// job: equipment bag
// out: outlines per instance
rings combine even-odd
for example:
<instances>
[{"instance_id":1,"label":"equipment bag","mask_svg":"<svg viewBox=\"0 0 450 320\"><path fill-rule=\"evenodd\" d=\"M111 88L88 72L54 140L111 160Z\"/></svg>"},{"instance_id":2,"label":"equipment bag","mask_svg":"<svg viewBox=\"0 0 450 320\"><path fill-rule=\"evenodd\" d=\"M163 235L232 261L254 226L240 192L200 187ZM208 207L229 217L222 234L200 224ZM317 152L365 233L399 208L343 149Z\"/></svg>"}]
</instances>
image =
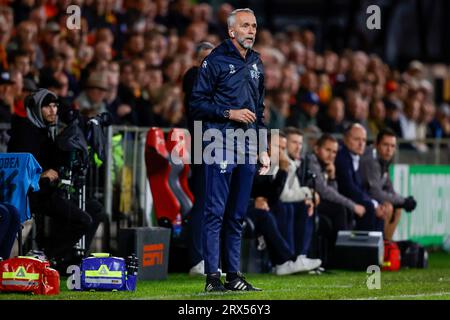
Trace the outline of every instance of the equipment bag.
<instances>
[{"instance_id":1,"label":"equipment bag","mask_svg":"<svg viewBox=\"0 0 450 320\"><path fill-rule=\"evenodd\" d=\"M137 271L138 265L136 256L128 257L127 262L124 258L110 256L108 253L94 253L89 257L83 259L81 265L81 290L116 291L134 291L136 287Z\"/></svg>"},{"instance_id":2,"label":"equipment bag","mask_svg":"<svg viewBox=\"0 0 450 320\"><path fill-rule=\"evenodd\" d=\"M400 269L401 263L401 257L399 248L395 242L393 242L385 240L384 243L384 260L382 270L385 271L397 271Z\"/></svg>"},{"instance_id":3,"label":"equipment bag","mask_svg":"<svg viewBox=\"0 0 450 320\"><path fill-rule=\"evenodd\" d=\"M0 291L5 292L30 292L34 294L52 295L60 293L60 282L59 273L50 267L50 263L33 257L28 257L18 256L20 257L11 258L0 262Z\"/></svg>"},{"instance_id":4,"label":"equipment bag","mask_svg":"<svg viewBox=\"0 0 450 320\"><path fill-rule=\"evenodd\" d=\"M427 268L428 264L428 253L424 247L412 241L406 240L408 241L398 241L397 244L400 250L401 256L401 266L408 268Z\"/></svg>"}]
</instances>

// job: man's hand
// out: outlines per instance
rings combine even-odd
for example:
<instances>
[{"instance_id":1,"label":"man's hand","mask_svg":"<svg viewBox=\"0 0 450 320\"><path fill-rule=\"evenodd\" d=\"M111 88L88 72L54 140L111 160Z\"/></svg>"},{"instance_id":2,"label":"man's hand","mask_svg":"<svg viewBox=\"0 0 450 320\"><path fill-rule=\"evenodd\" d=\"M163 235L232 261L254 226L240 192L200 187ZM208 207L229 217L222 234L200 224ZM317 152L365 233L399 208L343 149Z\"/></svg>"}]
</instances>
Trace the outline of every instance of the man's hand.
<instances>
[{"instance_id":1,"label":"man's hand","mask_svg":"<svg viewBox=\"0 0 450 320\"><path fill-rule=\"evenodd\" d=\"M318 192L313 192L314 201L314 205L317 206L320 204L320 196Z\"/></svg>"},{"instance_id":2,"label":"man's hand","mask_svg":"<svg viewBox=\"0 0 450 320\"><path fill-rule=\"evenodd\" d=\"M40 178L47 178L52 182L56 181L59 177L58 172L52 169L49 169L41 174Z\"/></svg>"},{"instance_id":3,"label":"man's hand","mask_svg":"<svg viewBox=\"0 0 450 320\"><path fill-rule=\"evenodd\" d=\"M289 165L289 160L285 152L284 152L280 150L279 157L279 166L280 170L287 171L288 171Z\"/></svg>"},{"instance_id":4,"label":"man's hand","mask_svg":"<svg viewBox=\"0 0 450 320\"><path fill-rule=\"evenodd\" d=\"M314 211L314 205L311 199L306 199L305 202L306 208L307 206L307 211L308 217L311 217L313 215Z\"/></svg>"},{"instance_id":5,"label":"man's hand","mask_svg":"<svg viewBox=\"0 0 450 320\"><path fill-rule=\"evenodd\" d=\"M238 122L248 124L252 123L256 121L256 115L248 109L244 108L246 109L240 109L236 110L230 109L230 114L229 119Z\"/></svg>"},{"instance_id":6,"label":"man's hand","mask_svg":"<svg viewBox=\"0 0 450 320\"><path fill-rule=\"evenodd\" d=\"M126 104L122 104L117 108L117 112L116 112L119 117L123 117L130 113L131 113L132 109L130 105Z\"/></svg>"},{"instance_id":7,"label":"man's hand","mask_svg":"<svg viewBox=\"0 0 450 320\"><path fill-rule=\"evenodd\" d=\"M260 175L264 175L265 174L269 171L270 167L270 157L269 157L267 152L265 151L259 155L259 161L261 165L259 172Z\"/></svg>"},{"instance_id":8,"label":"man's hand","mask_svg":"<svg viewBox=\"0 0 450 320\"><path fill-rule=\"evenodd\" d=\"M255 200L255 208L258 209L266 211L269 211L270 209L268 205L267 199L263 197L257 197Z\"/></svg>"},{"instance_id":9,"label":"man's hand","mask_svg":"<svg viewBox=\"0 0 450 320\"><path fill-rule=\"evenodd\" d=\"M326 170L328 177L328 179L334 180L336 176L335 175L335 168L334 163L330 163L326 166Z\"/></svg>"},{"instance_id":10,"label":"man's hand","mask_svg":"<svg viewBox=\"0 0 450 320\"><path fill-rule=\"evenodd\" d=\"M379 205L376 209L376 217L380 218L381 219L385 219L386 215L386 209L384 205Z\"/></svg>"},{"instance_id":11,"label":"man's hand","mask_svg":"<svg viewBox=\"0 0 450 320\"><path fill-rule=\"evenodd\" d=\"M392 204L389 202L384 202L383 205L385 209L385 213L387 217L392 217L393 213L394 213L394 209Z\"/></svg>"},{"instance_id":12,"label":"man's hand","mask_svg":"<svg viewBox=\"0 0 450 320\"><path fill-rule=\"evenodd\" d=\"M366 210L364 206L357 204L356 204L353 209L354 213L358 216L361 217L365 214Z\"/></svg>"}]
</instances>

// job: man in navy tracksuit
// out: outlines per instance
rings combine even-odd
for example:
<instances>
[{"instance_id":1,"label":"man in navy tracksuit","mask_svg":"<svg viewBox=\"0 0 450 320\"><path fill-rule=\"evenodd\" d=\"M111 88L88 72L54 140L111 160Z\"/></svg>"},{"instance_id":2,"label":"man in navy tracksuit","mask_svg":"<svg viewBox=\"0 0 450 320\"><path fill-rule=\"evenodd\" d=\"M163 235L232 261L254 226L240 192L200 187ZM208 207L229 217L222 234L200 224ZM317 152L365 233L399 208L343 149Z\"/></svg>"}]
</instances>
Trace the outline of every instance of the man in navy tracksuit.
<instances>
[{"instance_id":1,"label":"man in navy tracksuit","mask_svg":"<svg viewBox=\"0 0 450 320\"><path fill-rule=\"evenodd\" d=\"M251 49L255 40L256 32L256 19L251 9L239 9L232 12L228 19L229 39L220 44L202 63L193 89L190 103L191 113L194 119L202 121L205 141L207 134L219 132L222 145L210 154L214 159L204 157L204 179L205 185L203 233L202 234L206 279L205 292L233 290L250 291L259 290L247 282L240 272L240 252L242 225L251 193L253 179L256 169L256 159L251 161L252 150L258 145L257 152L261 175L269 171L270 161L267 152L267 135L256 141L232 142L232 148L223 145L223 141L229 138L229 129L245 132L256 132L256 138L260 129L264 128L263 119L264 83L263 68L259 55ZM222 242L222 268L227 273L225 284L220 281L219 265L221 240ZM213 144L203 143L205 154ZM236 158L244 156L244 162ZM213 140L215 147L217 141ZM236 149L241 151L238 155Z\"/></svg>"}]
</instances>

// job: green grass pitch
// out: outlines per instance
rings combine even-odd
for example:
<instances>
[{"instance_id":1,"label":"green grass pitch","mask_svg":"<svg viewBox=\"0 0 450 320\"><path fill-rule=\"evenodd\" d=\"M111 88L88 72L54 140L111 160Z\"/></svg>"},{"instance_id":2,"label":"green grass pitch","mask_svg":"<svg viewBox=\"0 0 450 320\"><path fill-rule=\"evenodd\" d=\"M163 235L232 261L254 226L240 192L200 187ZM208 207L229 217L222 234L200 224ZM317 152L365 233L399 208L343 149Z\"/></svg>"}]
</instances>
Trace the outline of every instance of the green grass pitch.
<instances>
[{"instance_id":1,"label":"green grass pitch","mask_svg":"<svg viewBox=\"0 0 450 320\"><path fill-rule=\"evenodd\" d=\"M222 294L207 294L203 292L205 280L201 277L190 277L185 274L169 274L168 280L158 281L142 281L138 283L136 292L72 292L67 289L65 276L61 280L61 293L56 296L35 296L28 294L22 294L0 293L0 300L12 299L19 300L61 299L66 300L188 300L196 299L201 300L211 299L232 300L267 300L292 299L296 300L307 299L418 299L422 300L435 299L441 299L450 300L450 254L440 253L432 253L430 257L428 269L403 269L398 272L381 272L381 289L368 289L366 283L368 274L364 272L333 270L329 273L318 275L301 274L286 276L277 276L269 274L249 274L245 276L254 285L263 289L265 291L249 293L244 292L234 293L229 292Z\"/></svg>"}]
</instances>

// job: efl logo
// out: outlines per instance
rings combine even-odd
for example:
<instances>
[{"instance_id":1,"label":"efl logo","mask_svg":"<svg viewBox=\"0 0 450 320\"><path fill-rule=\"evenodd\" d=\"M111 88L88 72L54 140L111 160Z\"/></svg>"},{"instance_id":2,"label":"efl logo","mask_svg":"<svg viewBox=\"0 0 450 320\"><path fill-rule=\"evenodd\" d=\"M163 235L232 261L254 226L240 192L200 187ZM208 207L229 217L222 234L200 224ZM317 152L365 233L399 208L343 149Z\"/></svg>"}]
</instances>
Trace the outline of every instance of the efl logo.
<instances>
[{"instance_id":1,"label":"efl logo","mask_svg":"<svg viewBox=\"0 0 450 320\"><path fill-rule=\"evenodd\" d=\"M148 245L144 245L143 252L143 267L147 267L157 265L162 265L163 263L163 255L164 245L165 244L162 243L158 244Z\"/></svg>"}]
</instances>

